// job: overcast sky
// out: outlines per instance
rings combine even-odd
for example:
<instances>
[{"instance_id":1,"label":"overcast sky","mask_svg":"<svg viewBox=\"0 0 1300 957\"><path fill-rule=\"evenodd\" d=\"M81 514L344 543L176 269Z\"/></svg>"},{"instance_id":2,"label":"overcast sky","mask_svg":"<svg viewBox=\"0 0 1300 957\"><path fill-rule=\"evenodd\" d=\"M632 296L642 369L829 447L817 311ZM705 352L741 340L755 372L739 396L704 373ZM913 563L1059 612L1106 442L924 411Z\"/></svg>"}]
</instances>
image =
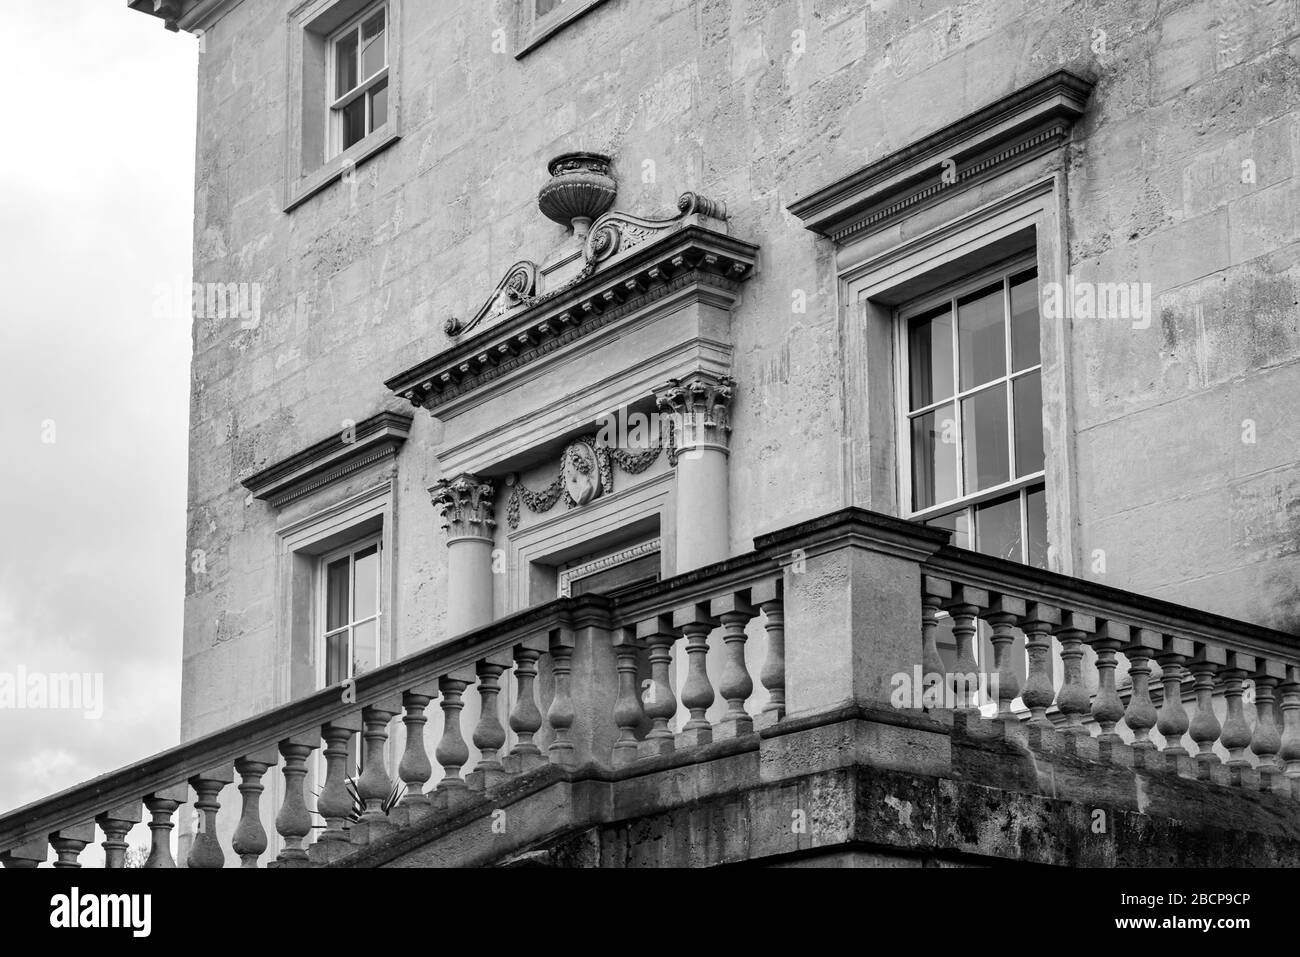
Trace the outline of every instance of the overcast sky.
<instances>
[{"instance_id":1,"label":"overcast sky","mask_svg":"<svg viewBox=\"0 0 1300 957\"><path fill-rule=\"evenodd\" d=\"M91 721L75 710L0 710L0 812L152 754L178 742L185 546L186 458L190 332L188 315L156 316L157 287L190 280L197 46L194 36L166 32L160 20L129 10L122 0L5 0L0 52L10 83L0 135L0 479L0 672L96 672L103 675L104 715Z\"/></svg>"}]
</instances>

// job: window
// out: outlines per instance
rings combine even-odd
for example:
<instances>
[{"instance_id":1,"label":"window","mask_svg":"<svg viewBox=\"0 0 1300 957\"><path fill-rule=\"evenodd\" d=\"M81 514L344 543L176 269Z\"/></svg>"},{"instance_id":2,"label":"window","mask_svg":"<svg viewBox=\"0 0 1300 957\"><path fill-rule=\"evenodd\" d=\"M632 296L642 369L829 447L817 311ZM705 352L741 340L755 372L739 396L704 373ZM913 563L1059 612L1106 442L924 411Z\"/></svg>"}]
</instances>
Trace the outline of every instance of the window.
<instances>
[{"instance_id":1,"label":"window","mask_svg":"<svg viewBox=\"0 0 1300 957\"><path fill-rule=\"evenodd\" d=\"M558 574L558 594L562 596L575 596L596 592L613 595L659 580L661 564L661 539L655 538L617 551L588 555L564 565Z\"/></svg>"},{"instance_id":2,"label":"window","mask_svg":"<svg viewBox=\"0 0 1300 957\"><path fill-rule=\"evenodd\" d=\"M515 57L521 57L604 1L600 0L519 0L522 41Z\"/></svg>"},{"instance_id":3,"label":"window","mask_svg":"<svg viewBox=\"0 0 1300 957\"><path fill-rule=\"evenodd\" d=\"M1047 566L1047 548L1037 271L1030 261L978 276L899 310L899 336L904 366L903 391L904 500L908 517L952 530L955 545L1040 567Z\"/></svg>"},{"instance_id":4,"label":"window","mask_svg":"<svg viewBox=\"0 0 1300 957\"><path fill-rule=\"evenodd\" d=\"M289 211L387 149L400 138L400 108L402 0L303 0L288 16L288 83L286 129L287 140L285 210Z\"/></svg>"},{"instance_id":5,"label":"window","mask_svg":"<svg viewBox=\"0 0 1300 957\"><path fill-rule=\"evenodd\" d=\"M319 604L320 686L329 687L372 669L378 664L379 652L381 576L380 569L380 540L377 536L325 555L320 561L318 570Z\"/></svg>"},{"instance_id":6,"label":"window","mask_svg":"<svg viewBox=\"0 0 1300 957\"><path fill-rule=\"evenodd\" d=\"M332 100L329 108L330 156L344 151L384 125L387 119L388 81L388 37L386 4L381 3L367 10L344 26L329 41L329 78Z\"/></svg>"}]
</instances>

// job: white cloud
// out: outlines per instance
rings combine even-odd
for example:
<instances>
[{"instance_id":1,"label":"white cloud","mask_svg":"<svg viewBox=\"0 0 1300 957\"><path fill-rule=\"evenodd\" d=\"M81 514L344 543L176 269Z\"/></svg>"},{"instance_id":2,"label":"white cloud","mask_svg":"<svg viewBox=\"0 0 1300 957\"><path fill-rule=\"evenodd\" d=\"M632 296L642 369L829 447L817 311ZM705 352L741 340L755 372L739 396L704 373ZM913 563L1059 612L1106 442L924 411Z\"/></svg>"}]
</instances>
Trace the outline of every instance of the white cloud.
<instances>
[{"instance_id":1,"label":"white cloud","mask_svg":"<svg viewBox=\"0 0 1300 957\"><path fill-rule=\"evenodd\" d=\"M0 670L90 671L104 674L105 711L99 722L61 711L0 713L0 762L17 772L0 775L0 810L15 807L152 754L178 742L190 337L188 322L152 319L154 286L190 275L197 49L194 37L166 32L158 20L100 0L10 0L0 36L0 56L11 76L28 78L7 100L0 150L0 491ZM52 421L55 442L42 442Z\"/></svg>"}]
</instances>

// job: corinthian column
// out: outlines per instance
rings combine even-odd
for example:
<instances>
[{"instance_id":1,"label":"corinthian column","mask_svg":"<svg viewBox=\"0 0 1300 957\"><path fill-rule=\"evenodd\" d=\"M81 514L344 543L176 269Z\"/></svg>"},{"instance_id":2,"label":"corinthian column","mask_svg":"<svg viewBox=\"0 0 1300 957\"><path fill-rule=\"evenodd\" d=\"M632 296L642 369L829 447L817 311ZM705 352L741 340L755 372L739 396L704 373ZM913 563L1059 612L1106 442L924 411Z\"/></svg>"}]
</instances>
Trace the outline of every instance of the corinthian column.
<instances>
[{"instance_id":1,"label":"corinthian column","mask_svg":"<svg viewBox=\"0 0 1300 957\"><path fill-rule=\"evenodd\" d=\"M725 559L729 553L728 445L730 429L729 410L735 384L731 378L701 371L680 379L674 379L656 391L657 405L670 414L675 437L676 494L676 572L680 573Z\"/></svg>"},{"instance_id":2,"label":"corinthian column","mask_svg":"<svg viewBox=\"0 0 1300 957\"><path fill-rule=\"evenodd\" d=\"M441 510L444 528L448 531L448 633L454 635L489 624L493 617L493 588L492 555L494 544L493 487L491 482L468 473L440 481L430 488L433 503Z\"/></svg>"}]
</instances>

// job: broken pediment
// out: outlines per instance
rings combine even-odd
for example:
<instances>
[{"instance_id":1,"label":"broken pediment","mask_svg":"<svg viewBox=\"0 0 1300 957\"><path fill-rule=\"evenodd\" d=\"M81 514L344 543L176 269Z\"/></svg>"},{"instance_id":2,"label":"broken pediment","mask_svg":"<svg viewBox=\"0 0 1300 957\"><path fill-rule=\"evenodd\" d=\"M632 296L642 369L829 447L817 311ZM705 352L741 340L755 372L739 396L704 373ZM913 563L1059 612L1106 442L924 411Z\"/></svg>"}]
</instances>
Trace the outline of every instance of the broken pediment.
<instances>
[{"instance_id":1,"label":"broken pediment","mask_svg":"<svg viewBox=\"0 0 1300 957\"><path fill-rule=\"evenodd\" d=\"M552 178L539 195L539 208L557 222L567 215L573 231L567 243L540 263L521 261L510 267L469 321L449 320L445 330L453 341L448 348L386 381L387 387L413 404L446 418L476 403L471 397L506 388L526 365L531 378L543 373L537 362L555 363L567 352L584 348L578 340L639 322L645 315L689 302L704 303L708 309L728 312L756 263L757 246L727 235L726 206L690 191L680 196L675 215L654 219L606 209L615 197L605 157L584 153L561 156L551 163ZM669 333L697 343L721 341L713 334L695 328ZM728 362L719 354L716 371L725 373Z\"/></svg>"}]
</instances>

